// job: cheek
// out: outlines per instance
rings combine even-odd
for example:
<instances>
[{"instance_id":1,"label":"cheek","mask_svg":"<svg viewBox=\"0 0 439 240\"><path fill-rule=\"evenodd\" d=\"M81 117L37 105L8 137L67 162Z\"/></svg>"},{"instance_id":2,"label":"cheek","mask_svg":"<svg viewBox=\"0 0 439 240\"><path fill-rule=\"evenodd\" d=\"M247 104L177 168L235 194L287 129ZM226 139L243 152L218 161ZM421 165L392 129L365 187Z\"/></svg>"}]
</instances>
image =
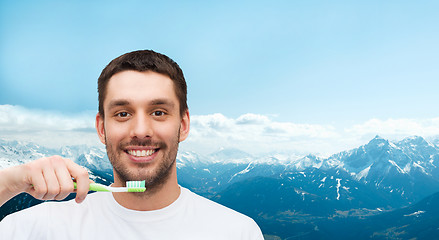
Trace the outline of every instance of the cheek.
<instances>
[{"instance_id":1,"label":"cheek","mask_svg":"<svg viewBox=\"0 0 439 240\"><path fill-rule=\"evenodd\" d=\"M154 135L159 138L165 140L174 141L174 139L178 137L179 127L179 125L174 123L164 123L162 124L158 124L158 125L155 129Z\"/></svg>"},{"instance_id":2,"label":"cheek","mask_svg":"<svg viewBox=\"0 0 439 240\"><path fill-rule=\"evenodd\" d=\"M116 124L108 123L105 129L106 133L106 137L107 141L116 142L124 138L125 135L127 135L128 131L125 127L120 125L121 124Z\"/></svg>"}]
</instances>

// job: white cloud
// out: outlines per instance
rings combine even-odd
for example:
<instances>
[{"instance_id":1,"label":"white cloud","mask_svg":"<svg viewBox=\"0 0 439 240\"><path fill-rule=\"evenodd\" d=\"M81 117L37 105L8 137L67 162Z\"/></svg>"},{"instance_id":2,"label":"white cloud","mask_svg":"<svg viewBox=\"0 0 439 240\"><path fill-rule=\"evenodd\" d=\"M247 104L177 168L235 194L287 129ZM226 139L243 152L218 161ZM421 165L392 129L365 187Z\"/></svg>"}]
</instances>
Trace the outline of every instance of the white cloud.
<instances>
[{"instance_id":1,"label":"white cloud","mask_svg":"<svg viewBox=\"0 0 439 240\"><path fill-rule=\"evenodd\" d=\"M426 137L436 136L439 135L439 118L434 118L430 119L390 119L384 120L376 119L372 119L364 123L358 124L348 128L346 128L346 132L352 135L368 136L373 135L380 135L387 138L399 138L403 137L416 135Z\"/></svg>"},{"instance_id":2,"label":"white cloud","mask_svg":"<svg viewBox=\"0 0 439 240\"><path fill-rule=\"evenodd\" d=\"M0 137L4 139L30 141L50 147L60 147L66 145L76 145L80 144L95 145L99 145L99 141L96 133L94 129L94 125L95 113L86 112L74 115L68 115L42 110L29 109L18 106L6 105L0 105Z\"/></svg>"},{"instance_id":3,"label":"white cloud","mask_svg":"<svg viewBox=\"0 0 439 240\"><path fill-rule=\"evenodd\" d=\"M315 142L322 140L328 141L331 138L339 138L333 126L328 126L312 124L297 124L289 122L277 122L271 119L267 116L249 113L241 116L235 119L226 117L218 112L217 114L198 116L191 116L191 130L190 135L186 142L183 146L195 151L211 152L223 147L235 147L251 153L256 153L276 151L310 152ZM308 141L314 138L314 142Z\"/></svg>"},{"instance_id":4,"label":"white cloud","mask_svg":"<svg viewBox=\"0 0 439 240\"><path fill-rule=\"evenodd\" d=\"M270 122L269 118L266 116L255 114L249 113L241 116L236 119L236 123L239 124L256 124L254 125L261 124L266 124Z\"/></svg>"},{"instance_id":5,"label":"white cloud","mask_svg":"<svg viewBox=\"0 0 439 240\"><path fill-rule=\"evenodd\" d=\"M23 131L27 132L36 130L39 131L43 130L58 131L88 130L94 130L94 115L83 113L76 116L68 116L58 113L48 111L27 109L19 106L5 105L0 105L0 129L5 130Z\"/></svg>"},{"instance_id":6,"label":"white cloud","mask_svg":"<svg viewBox=\"0 0 439 240\"><path fill-rule=\"evenodd\" d=\"M439 136L439 118L427 119L389 119L385 120L371 119L363 123L359 123L352 126L347 126L343 129L338 129L332 125L310 124L300 124L289 122L282 122L276 121L267 116L255 114L245 114L235 119L226 117L220 113L216 114L190 117L192 122L190 135L183 147L198 152L211 152L224 147L235 147L251 153L259 153L277 151L295 152L304 154L309 153L319 154L325 156L358 147L368 142L376 135L393 140L400 140L406 137L416 135L426 137Z\"/></svg>"}]
</instances>

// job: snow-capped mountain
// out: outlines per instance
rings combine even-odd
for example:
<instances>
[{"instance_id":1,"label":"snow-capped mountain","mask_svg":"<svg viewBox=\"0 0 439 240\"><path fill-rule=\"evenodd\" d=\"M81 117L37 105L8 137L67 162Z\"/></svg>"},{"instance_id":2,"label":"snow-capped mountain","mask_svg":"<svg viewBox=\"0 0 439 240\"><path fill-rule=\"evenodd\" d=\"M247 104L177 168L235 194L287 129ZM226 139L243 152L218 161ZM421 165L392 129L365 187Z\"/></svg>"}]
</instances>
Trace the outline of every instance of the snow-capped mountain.
<instances>
[{"instance_id":1,"label":"snow-capped mountain","mask_svg":"<svg viewBox=\"0 0 439 240\"><path fill-rule=\"evenodd\" d=\"M106 154L106 150L103 148L92 147L92 148L82 145L80 146L69 146L61 148L61 156L75 160L75 162L82 166L87 167L88 169L112 172L112 167L110 163Z\"/></svg>"},{"instance_id":2,"label":"snow-capped mountain","mask_svg":"<svg viewBox=\"0 0 439 240\"><path fill-rule=\"evenodd\" d=\"M399 142L393 143L377 136L367 144L356 149L331 156L327 161L339 162L338 167L342 168L356 176L357 179L368 179L368 175L374 170L378 171L381 176L385 175L394 170L401 174L409 174L413 171L421 171L425 174L431 174L436 167L437 163L439 163L437 158L439 150L438 147L426 141L421 137L417 137L407 138Z\"/></svg>"},{"instance_id":3,"label":"snow-capped mountain","mask_svg":"<svg viewBox=\"0 0 439 240\"><path fill-rule=\"evenodd\" d=\"M320 195L324 192L332 193L328 195L322 195L322 199L330 199L354 201L356 193L364 197L370 189L395 207L403 206L420 199L439 190L438 168L439 164L439 148L421 137L412 137L393 143L378 136L368 143L355 149L339 153L324 159L311 155L281 161L272 156L262 157L255 157L238 152L238 158L232 154L237 151L227 151L223 150L219 153L203 156L192 153L179 154L179 171L184 175L183 179L192 179L212 189L221 190L231 184L256 177L269 177L279 179L291 179L296 182L303 177L301 187L302 194L313 194ZM190 158L190 168L187 163ZM233 158L235 161L226 161ZM385 203L382 207L388 207ZM239 157L240 161L236 161Z\"/></svg>"},{"instance_id":4,"label":"snow-capped mountain","mask_svg":"<svg viewBox=\"0 0 439 240\"><path fill-rule=\"evenodd\" d=\"M399 142L393 143L377 136L367 144L358 148L334 155L324 161L333 163L337 168L350 174L354 180L365 183L367 185L372 185L379 189L386 191L392 194L398 194L409 203L415 201L417 201L426 196L433 193L439 189L438 167L439 165L439 148L420 137L415 137L407 138Z\"/></svg>"},{"instance_id":5,"label":"snow-capped mountain","mask_svg":"<svg viewBox=\"0 0 439 240\"><path fill-rule=\"evenodd\" d=\"M50 156L57 155L74 160L78 164L85 167L89 170L90 176L93 180L101 182L108 182L112 177L112 167L107 158L106 153L104 148L92 147L84 145L74 146L66 146L59 149L52 149L43 147L32 143L16 141L8 141L0 140L0 168L4 168L26 163L27 162L41 158ZM107 175L105 177L101 176L103 174ZM94 174L96 173L102 173L100 174Z\"/></svg>"},{"instance_id":6,"label":"snow-capped mountain","mask_svg":"<svg viewBox=\"0 0 439 240\"><path fill-rule=\"evenodd\" d=\"M4 168L21 164L43 157L47 155L54 155L55 152L51 150L37 145L32 143L26 143L15 141L8 142L0 139L0 168Z\"/></svg>"}]
</instances>

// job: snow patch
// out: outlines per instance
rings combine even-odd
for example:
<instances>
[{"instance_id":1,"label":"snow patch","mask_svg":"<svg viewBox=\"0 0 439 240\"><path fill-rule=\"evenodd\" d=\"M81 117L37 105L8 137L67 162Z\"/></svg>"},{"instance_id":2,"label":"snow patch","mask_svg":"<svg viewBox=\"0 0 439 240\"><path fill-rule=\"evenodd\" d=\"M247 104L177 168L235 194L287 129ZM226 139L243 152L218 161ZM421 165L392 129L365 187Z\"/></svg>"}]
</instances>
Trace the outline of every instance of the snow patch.
<instances>
[{"instance_id":1,"label":"snow patch","mask_svg":"<svg viewBox=\"0 0 439 240\"><path fill-rule=\"evenodd\" d=\"M389 144L392 148L401 149L393 143L391 142L389 142Z\"/></svg>"},{"instance_id":2,"label":"snow patch","mask_svg":"<svg viewBox=\"0 0 439 240\"><path fill-rule=\"evenodd\" d=\"M405 174L406 172L400 167L399 166L397 163L391 160L388 160L389 162L390 163L397 168L397 170L401 173Z\"/></svg>"},{"instance_id":3,"label":"snow patch","mask_svg":"<svg viewBox=\"0 0 439 240\"><path fill-rule=\"evenodd\" d=\"M358 181L362 179L362 178L366 179L366 177L367 177L372 165L372 163L370 166L364 169L357 174L355 175L355 179Z\"/></svg>"},{"instance_id":4,"label":"snow patch","mask_svg":"<svg viewBox=\"0 0 439 240\"><path fill-rule=\"evenodd\" d=\"M247 167L243 170L233 175L228 182L229 184L236 176L244 174L249 172L252 168L251 169L252 163L249 163Z\"/></svg>"},{"instance_id":5,"label":"snow patch","mask_svg":"<svg viewBox=\"0 0 439 240\"><path fill-rule=\"evenodd\" d=\"M424 167L419 164L415 162L413 163L413 167L418 168L425 174L428 175L430 175Z\"/></svg>"},{"instance_id":6,"label":"snow patch","mask_svg":"<svg viewBox=\"0 0 439 240\"><path fill-rule=\"evenodd\" d=\"M408 217L413 216L418 217L422 214L426 212L424 211L418 211L410 214L404 215L404 217Z\"/></svg>"},{"instance_id":7,"label":"snow patch","mask_svg":"<svg viewBox=\"0 0 439 240\"><path fill-rule=\"evenodd\" d=\"M404 167L403 171L407 173L410 173L411 169L411 167L412 167L410 163L409 163ZM415 166L414 164L417 164L415 163L412 164Z\"/></svg>"},{"instance_id":8,"label":"snow patch","mask_svg":"<svg viewBox=\"0 0 439 240\"><path fill-rule=\"evenodd\" d=\"M337 193L337 200L341 199L340 198L340 190L339 192L341 185L340 181L343 180L338 178L336 179L337 183L336 189Z\"/></svg>"}]
</instances>

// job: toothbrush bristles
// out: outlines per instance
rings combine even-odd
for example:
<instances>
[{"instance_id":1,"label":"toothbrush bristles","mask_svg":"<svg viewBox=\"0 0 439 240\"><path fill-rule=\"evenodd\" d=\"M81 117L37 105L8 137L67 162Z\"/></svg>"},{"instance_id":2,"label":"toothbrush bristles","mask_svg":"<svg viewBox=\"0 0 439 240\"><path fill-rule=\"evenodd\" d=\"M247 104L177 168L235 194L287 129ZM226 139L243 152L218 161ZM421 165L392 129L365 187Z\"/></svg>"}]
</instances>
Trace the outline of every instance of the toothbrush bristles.
<instances>
[{"instance_id":1,"label":"toothbrush bristles","mask_svg":"<svg viewBox=\"0 0 439 240\"><path fill-rule=\"evenodd\" d=\"M145 181L127 181L126 184L127 189L128 187L128 192L145 192L146 190L145 185Z\"/></svg>"}]
</instances>

